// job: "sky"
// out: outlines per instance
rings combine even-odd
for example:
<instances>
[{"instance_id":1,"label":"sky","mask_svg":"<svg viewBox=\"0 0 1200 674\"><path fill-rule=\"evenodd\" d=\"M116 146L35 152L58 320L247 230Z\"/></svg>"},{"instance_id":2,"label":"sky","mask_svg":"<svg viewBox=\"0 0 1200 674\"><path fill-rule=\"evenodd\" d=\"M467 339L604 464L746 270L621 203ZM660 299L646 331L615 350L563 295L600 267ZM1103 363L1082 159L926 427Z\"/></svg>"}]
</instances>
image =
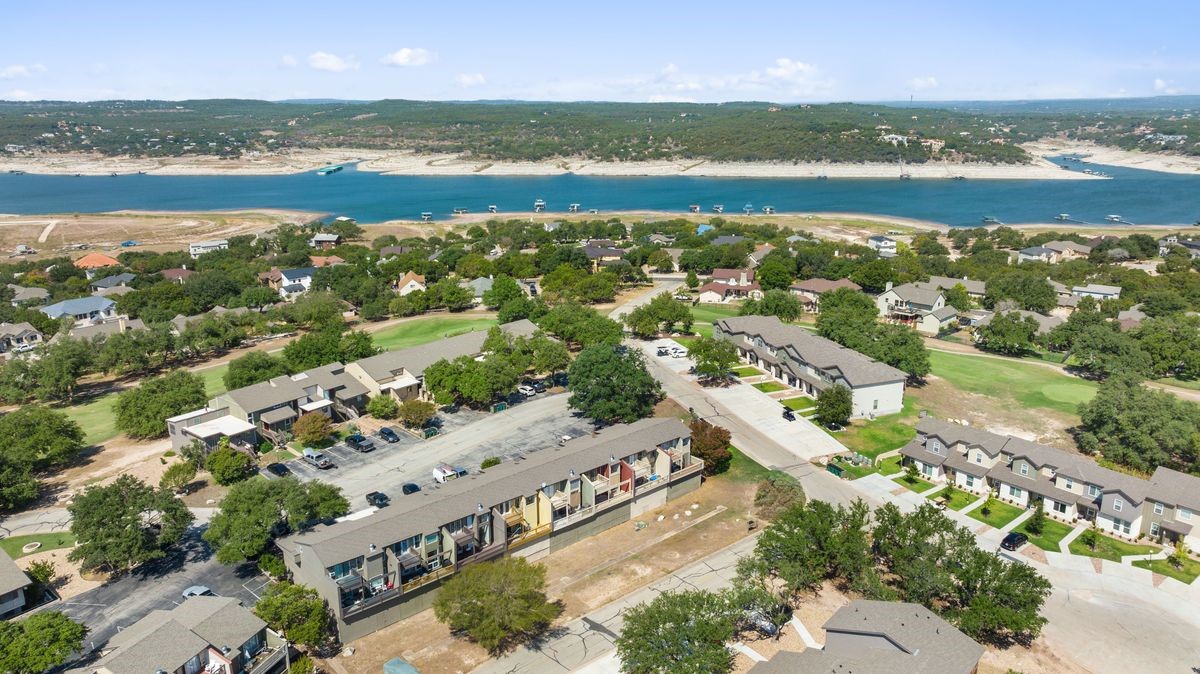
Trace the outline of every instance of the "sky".
<instances>
[{"instance_id":1,"label":"sky","mask_svg":"<svg viewBox=\"0 0 1200 674\"><path fill-rule=\"evenodd\" d=\"M340 99L697 101L752 100L782 102L1040 99L1200 94L1200 2L1147 0L1132 4L1113 0L1011 0L1007 2L785 2L633 1L483 2L208 0L197 2L58 0L50 12L40 3L6 3L1 14L8 29L0 46L0 100L184 99L189 98Z\"/></svg>"}]
</instances>

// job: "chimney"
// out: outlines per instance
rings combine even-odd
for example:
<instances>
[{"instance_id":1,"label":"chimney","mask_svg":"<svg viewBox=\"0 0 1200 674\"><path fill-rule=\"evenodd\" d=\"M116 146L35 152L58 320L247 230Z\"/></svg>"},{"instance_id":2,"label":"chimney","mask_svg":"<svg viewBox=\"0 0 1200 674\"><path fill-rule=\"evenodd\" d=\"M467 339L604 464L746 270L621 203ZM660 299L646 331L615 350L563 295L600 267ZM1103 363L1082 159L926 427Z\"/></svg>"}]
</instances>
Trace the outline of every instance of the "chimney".
<instances>
[{"instance_id":1,"label":"chimney","mask_svg":"<svg viewBox=\"0 0 1200 674\"><path fill-rule=\"evenodd\" d=\"M891 290L893 287L893 282L891 281L887 281L885 287L885 292Z\"/></svg>"},{"instance_id":2,"label":"chimney","mask_svg":"<svg viewBox=\"0 0 1200 674\"><path fill-rule=\"evenodd\" d=\"M748 284L747 279L747 275L745 270L740 270L740 285L744 286Z\"/></svg>"}]
</instances>

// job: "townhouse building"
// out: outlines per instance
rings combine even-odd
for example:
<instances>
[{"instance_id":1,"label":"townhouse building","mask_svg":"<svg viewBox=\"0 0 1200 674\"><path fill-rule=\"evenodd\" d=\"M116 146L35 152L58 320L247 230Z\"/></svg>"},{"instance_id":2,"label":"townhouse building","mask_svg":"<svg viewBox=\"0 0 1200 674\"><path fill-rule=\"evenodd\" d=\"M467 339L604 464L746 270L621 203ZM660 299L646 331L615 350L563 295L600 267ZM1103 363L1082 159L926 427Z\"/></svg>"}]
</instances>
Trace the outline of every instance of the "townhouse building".
<instances>
[{"instance_id":1,"label":"townhouse building","mask_svg":"<svg viewBox=\"0 0 1200 674\"><path fill-rule=\"evenodd\" d=\"M934 336L957 326L957 310L952 306L947 305L944 294L937 288L915 283L908 283L896 286L888 282L884 292L874 299L880 315L886 322L902 324L911 327L921 334Z\"/></svg>"},{"instance_id":2,"label":"townhouse building","mask_svg":"<svg viewBox=\"0 0 1200 674\"><path fill-rule=\"evenodd\" d=\"M775 316L745 316L720 319L713 324L713 337L730 341L737 347L740 359L764 370L774 379L811 397L832 386L843 385L852 393L852 417L866 417L899 412L903 405L903 394L907 376L904 372L819 336L798 326L784 324Z\"/></svg>"},{"instance_id":3,"label":"townhouse building","mask_svg":"<svg viewBox=\"0 0 1200 674\"><path fill-rule=\"evenodd\" d=\"M482 473L449 480L437 490L419 492L365 516L346 519L278 540L285 562L296 581L314 588L329 603L341 641L356 639L429 607L441 582L469 564L514 554L535 560L694 490L699 485L704 462L691 455L690 430L679 419L651 419L616 425L567 442L562 446L532 452L521 461L503 463Z\"/></svg>"},{"instance_id":4,"label":"townhouse building","mask_svg":"<svg viewBox=\"0 0 1200 674\"><path fill-rule=\"evenodd\" d=\"M917 437L900 450L904 463L914 463L922 477L937 483L947 483L977 494L995 493L999 499L1027 508L1040 498L1048 515L1069 523L1083 520L1095 522L1104 532L1132 540L1144 535L1169 544L1181 538L1193 549L1200 544L1200 535L1192 529L1200 507L1200 478L1160 466L1148 480L1101 467L1087 457L1011 436L1001 435L928 417L917 422Z\"/></svg>"},{"instance_id":5,"label":"townhouse building","mask_svg":"<svg viewBox=\"0 0 1200 674\"><path fill-rule=\"evenodd\" d=\"M156 610L116 634L104 646L101 658L86 670L91 674L264 674L281 671L286 663L287 642L235 599L211 596L190 597L171 610Z\"/></svg>"}]
</instances>

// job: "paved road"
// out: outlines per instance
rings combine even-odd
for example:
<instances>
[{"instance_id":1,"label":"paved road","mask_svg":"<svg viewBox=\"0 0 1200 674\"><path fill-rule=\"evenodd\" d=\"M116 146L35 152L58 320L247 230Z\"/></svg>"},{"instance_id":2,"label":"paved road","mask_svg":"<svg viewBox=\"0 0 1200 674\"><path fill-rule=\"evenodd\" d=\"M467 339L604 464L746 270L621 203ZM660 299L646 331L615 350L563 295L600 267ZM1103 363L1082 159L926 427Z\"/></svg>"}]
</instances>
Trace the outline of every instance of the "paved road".
<instances>
[{"instance_id":1,"label":"paved road","mask_svg":"<svg viewBox=\"0 0 1200 674\"><path fill-rule=\"evenodd\" d=\"M612 310L607 317L620 322L622 317L640 306L647 304L656 296L664 292L673 293L679 288L684 286L684 281L671 279L654 279L653 289L623 303Z\"/></svg>"}]
</instances>

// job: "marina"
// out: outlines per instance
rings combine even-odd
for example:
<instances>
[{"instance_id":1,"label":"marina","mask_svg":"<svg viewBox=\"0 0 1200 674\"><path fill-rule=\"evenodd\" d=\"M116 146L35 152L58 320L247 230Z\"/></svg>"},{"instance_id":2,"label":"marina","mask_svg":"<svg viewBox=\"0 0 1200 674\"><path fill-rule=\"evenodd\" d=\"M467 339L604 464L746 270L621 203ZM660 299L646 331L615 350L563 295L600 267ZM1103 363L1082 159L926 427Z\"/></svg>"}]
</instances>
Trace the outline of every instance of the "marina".
<instances>
[{"instance_id":1,"label":"marina","mask_svg":"<svg viewBox=\"0 0 1200 674\"><path fill-rule=\"evenodd\" d=\"M264 176L178 176L123 174L115 177L0 173L0 214L90 213L123 210L170 211L205 211L276 208L347 214L362 222L440 220L470 213L509 214L592 214L634 211L743 217L819 212L856 212L903 217L961 226L1033 223L1190 225L1200 219L1200 177L1105 166L1108 180L984 180L873 179L725 178L662 176L629 177L564 175L552 176L396 176L358 170L352 163L333 174L308 173ZM746 204L732 209L727 215L725 204ZM1079 163L1061 158L1062 165Z\"/></svg>"}]
</instances>

